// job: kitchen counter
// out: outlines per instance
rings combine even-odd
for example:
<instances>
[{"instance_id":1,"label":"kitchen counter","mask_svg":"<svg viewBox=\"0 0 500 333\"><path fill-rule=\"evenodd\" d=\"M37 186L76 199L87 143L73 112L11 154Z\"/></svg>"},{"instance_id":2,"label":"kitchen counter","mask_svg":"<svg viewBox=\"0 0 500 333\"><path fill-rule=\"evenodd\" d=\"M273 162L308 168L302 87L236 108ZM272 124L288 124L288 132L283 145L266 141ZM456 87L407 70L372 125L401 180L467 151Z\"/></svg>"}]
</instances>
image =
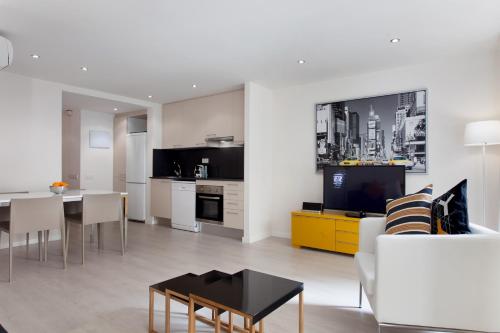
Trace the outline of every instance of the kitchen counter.
<instances>
[{"instance_id":1,"label":"kitchen counter","mask_svg":"<svg viewBox=\"0 0 500 333\"><path fill-rule=\"evenodd\" d=\"M244 179L240 179L220 178L213 177L203 178L185 177L165 176L157 176L155 177L149 177L152 179L167 179L177 181L194 181L199 180L220 181L227 181L244 182Z\"/></svg>"}]
</instances>

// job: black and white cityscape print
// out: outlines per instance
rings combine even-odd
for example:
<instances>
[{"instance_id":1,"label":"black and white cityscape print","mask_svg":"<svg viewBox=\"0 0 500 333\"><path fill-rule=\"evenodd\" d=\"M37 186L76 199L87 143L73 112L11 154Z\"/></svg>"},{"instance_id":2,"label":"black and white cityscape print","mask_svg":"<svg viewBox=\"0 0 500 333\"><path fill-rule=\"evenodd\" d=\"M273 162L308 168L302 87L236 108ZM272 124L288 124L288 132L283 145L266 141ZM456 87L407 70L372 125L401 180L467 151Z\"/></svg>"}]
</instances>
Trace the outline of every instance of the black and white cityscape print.
<instances>
[{"instance_id":1,"label":"black and white cityscape print","mask_svg":"<svg viewBox=\"0 0 500 333\"><path fill-rule=\"evenodd\" d=\"M405 165L407 172L415 173L427 173L427 97L426 90L415 91L382 96L335 102L316 104L317 167L321 169L326 165L343 165L348 166L371 165Z\"/></svg>"}]
</instances>

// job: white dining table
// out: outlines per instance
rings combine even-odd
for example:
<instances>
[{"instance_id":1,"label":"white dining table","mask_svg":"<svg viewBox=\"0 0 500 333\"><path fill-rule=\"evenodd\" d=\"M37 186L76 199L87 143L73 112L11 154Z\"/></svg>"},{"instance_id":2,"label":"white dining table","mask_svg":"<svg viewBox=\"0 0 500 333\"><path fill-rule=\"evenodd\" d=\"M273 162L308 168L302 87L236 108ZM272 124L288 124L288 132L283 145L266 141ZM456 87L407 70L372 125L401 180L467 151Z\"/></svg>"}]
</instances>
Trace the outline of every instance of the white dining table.
<instances>
[{"instance_id":1,"label":"white dining table","mask_svg":"<svg viewBox=\"0 0 500 333\"><path fill-rule=\"evenodd\" d=\"M43 192L20 192L4 193L0 194L0 207L9 207L12 199L21 199L40 198L51 197L57 195L49 191ZM82 201L83 195L102 194L110 194L116 192L105 190L69 190L62 194L63 201L64 203L71 202L75 202ZM126 248L127 243L128 229L128 193L124 192L120 192L123 199L124 225L124 243Z\"/></svg>"}]
</instances>

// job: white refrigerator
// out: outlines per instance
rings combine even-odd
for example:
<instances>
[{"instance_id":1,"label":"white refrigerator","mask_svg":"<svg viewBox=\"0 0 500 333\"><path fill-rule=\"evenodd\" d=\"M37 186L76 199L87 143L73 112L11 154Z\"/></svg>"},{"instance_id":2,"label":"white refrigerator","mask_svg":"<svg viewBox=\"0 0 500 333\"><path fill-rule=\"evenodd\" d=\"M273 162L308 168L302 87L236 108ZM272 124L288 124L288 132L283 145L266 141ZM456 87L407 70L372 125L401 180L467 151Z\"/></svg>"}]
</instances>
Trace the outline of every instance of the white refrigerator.
<instances>
[{"instance_id":1,"label":"white refrigerator","mask_svg":"<svg viewBox=\"0 0 500 333\"><path fill-rule=\"evenodd\" d=\"M126 160L126 190L128 194L128 218L133 220L144 221L146 220L146 152L147 142L146 137L147 133L135 133L127 135Z\"/></svg>"}]
</instances>

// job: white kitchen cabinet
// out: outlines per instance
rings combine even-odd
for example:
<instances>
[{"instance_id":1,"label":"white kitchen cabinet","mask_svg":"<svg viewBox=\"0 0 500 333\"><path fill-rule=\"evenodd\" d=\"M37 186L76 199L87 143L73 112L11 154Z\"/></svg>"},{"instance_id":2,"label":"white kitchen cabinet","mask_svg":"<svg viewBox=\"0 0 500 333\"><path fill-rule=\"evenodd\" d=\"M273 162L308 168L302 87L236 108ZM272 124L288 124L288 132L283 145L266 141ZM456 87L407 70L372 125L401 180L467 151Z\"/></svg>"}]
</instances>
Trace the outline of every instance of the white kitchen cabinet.
<instances>
[{"instance_id":1,"label":"white kitchen cabinet","mask_svg":"<svg viewBox=\"0 0 500 333\"><path fill-rule=\"evenodd\" d=\"M207 145L206 139L212 137L218 137L233 136L236 143L243 143L244 139L244 90L240 90L230 92L173 103L163 105L163 148L172 148L202 147Z\"/></svg>"},{"instance_id":2,"label":"white kitchen cabinet","mask_svg":"<svg viewBox=\"0 0 500 333\"><path fill-rule=\"evenodd\" d=\"M151 216L171 219L172 215L172 185L171 180L165 179L151 179Z\"/></svg>"},{"instance_id":3,"label":"white kitchen cabinet","mask_svg":"<svg viewBox=\"0 0 500 333\"><path fill-rule=\"evenodd\" d=\"M227 181L223 183L224 189L224 212L223 223L224 227L239 229L244 230L244 182L232 182Z\"/></svg>"},{"instance_id":4,"label":"white kitchen cabinet","mask_svg":"<svg viewBox=\"0 0 500 333\"><path fill-rule=\"evenodd\" d=\"M243 230L244 228L244 211L242 210L225 209L224 212L224 227L232 228L237 229Z\"/></svg>"},{"instance_id":5,"label":"white kitchen cabinet","mask_svg":"<svg viewBox=\"0 0 500 333\"><path fill-rule=\"evenodd\" d=\"M183 139L181 131L182 123L184 122L183 117L184 117L183 108L184 104L179 103L168 104L168 108L164 106L163 113L163 134L162 138L164 148L181 148Z\"/></svg>"}]
</instances>

